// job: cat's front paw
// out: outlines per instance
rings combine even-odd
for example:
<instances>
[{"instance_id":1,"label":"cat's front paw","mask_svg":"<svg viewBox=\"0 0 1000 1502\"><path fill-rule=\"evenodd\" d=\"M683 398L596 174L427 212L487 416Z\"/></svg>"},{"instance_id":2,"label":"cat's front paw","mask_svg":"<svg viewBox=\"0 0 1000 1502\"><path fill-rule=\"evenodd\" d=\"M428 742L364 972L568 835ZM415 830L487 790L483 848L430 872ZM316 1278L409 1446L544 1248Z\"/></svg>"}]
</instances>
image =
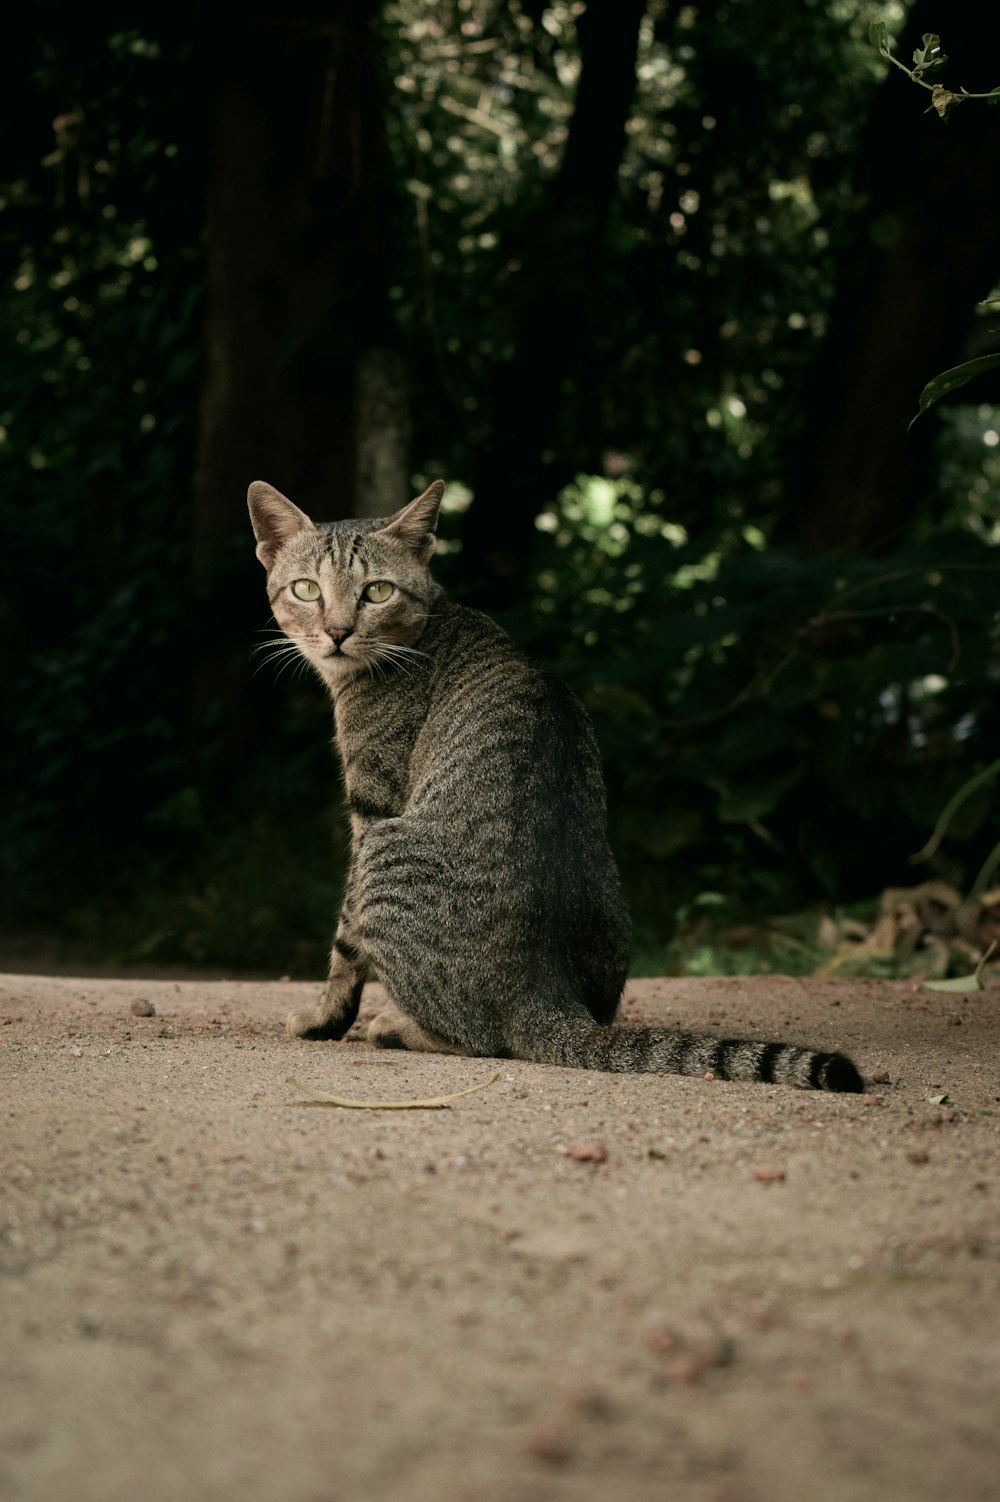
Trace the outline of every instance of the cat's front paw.
<instances>
[{"instance_id":1,"label":"cat's front paw","mask_svg":"<svg viewBox=\"0 0 1000 1502\"><path fill-rule=\"evenodd\" d=\"M287 1019L286 1030L291 1037L309 1041L326 1040L338 1040L344 1036L350 1025L350 1021L327 1016L318 1008L307 1008L290 1014Z\"/></svg>"}]
</instances>

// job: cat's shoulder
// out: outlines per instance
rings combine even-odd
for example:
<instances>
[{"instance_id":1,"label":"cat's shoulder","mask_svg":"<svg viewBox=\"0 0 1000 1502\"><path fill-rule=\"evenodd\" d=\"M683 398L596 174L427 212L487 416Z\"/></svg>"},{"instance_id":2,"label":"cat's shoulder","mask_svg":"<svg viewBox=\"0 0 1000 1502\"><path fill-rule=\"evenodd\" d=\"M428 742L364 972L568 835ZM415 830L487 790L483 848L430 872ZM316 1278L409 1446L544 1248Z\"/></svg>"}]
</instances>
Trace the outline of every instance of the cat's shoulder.
<instances>
[{"instance_id":1,"label":"cat's shoulder","mask_svg":"<svg viewBox=\"0 0 1000 1502\"><path fill-rule=\"evenodd\" d=\"M452 649L463 648L486 657L494 657L500 660L531 660L506 631L486 613L471 606L442 597L437 608L436 620L439 624L437 636Z\"/></svg>"},{"instance_id":2,"label":"cat's shoulder","mask_svg":"<svg viewBox=\"0 0 1000 1502\"><path fill-rule=\"evenodd\" d=\"M526 714L532 709L563 710L575 718L584 712L573 691L541 662L517 642L485 612L461 603L448 601L441 618L448 622L446 629L451 638L449 658L455 670L455 676L467 683L488 681L494 689L502 682L516 694L521 711Z\"/></svg>"}]
</instances>

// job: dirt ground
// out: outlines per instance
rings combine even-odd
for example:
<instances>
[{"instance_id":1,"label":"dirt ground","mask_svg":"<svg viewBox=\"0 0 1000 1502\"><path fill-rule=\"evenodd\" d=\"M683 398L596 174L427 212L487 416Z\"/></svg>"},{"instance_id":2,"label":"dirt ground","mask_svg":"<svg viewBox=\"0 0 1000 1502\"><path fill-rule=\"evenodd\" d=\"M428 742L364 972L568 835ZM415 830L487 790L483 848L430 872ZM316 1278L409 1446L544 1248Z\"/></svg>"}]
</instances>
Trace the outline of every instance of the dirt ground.
<instances>
[{"instance_id":1,"label":"dirt ground","mask_svg":"<svg viewBox=\"0 0 1000 1502\"><path fill-rule=\"evenodd\" d=\"M7 1502L389 1502L570 1502L601 1498L751 1502L995 1499L1000 1493L1000 991L945 996L909 984L770 978L631 982L627 1016L846 1049L866 1072L870 1094L845 1096L660 1076L607 1076L538 1065L372 1051L364 1041L304 1045L283 1035L283 1016L316 990L302 983L192 982L8 975L0 978L0 1496ZM439 1110L349 1110L310 1105L286 1078L349 1097L411 1100L494 1083Z\"/></svg>"}]
</instances>

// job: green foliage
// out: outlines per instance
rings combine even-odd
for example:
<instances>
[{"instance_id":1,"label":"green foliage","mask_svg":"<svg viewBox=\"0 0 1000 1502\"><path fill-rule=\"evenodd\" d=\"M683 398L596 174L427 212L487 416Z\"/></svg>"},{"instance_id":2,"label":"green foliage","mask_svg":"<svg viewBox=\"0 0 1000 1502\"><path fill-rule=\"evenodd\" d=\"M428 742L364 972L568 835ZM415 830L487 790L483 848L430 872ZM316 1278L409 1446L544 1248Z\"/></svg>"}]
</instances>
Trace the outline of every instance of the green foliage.
<instances>
[{"instance_id":1,"label":"green foliage","mask_svg":"<svg viewBox=\"0 0 1000 1502\"><path fill-rule=\"evenodd\" d=\"M943 397L962 387L975 377L1000 366L1000 354L991 354L973 359L942 373L926 384L920 395L918 410L910 425L921 415Z\"/></svg>"},{"instance_id":2,"label":"green foliage","mask_svg":"<svg viewBox=\"0 0 1000 1502\"><path fill-rule=\"evenodd\" d=\"M827 337L830 302L855 242L861 198L854 179L864 119L886 69L868 44L861 0L678 7L654 0L641 23L637 80L612 205L592 257L565 287L572 223L548 240L534 234L562 162L581 75L574 5L388 0L377 31L386 80L386 121L402 208L387 287L412 377L414 465L466 501L480 454L504 451L494 406L497 378L512 370L530 408L532 372L520 366L516 334L559 291L572 311L574 359L562 385L548 467L570 476L544 491L523 605L505 623L575 685L595 717L608 766L611 828L636 911L640 950L672 965L671 934L692 929L716 892L729 922L823 898L865 895L904 875L947 798L996 756L998 653L992 408L945 424L938 493L879 559L806 557L772 541L777 523L800 502L789 490L789 457L803 421L799 392ZM248 530L210 578L193 571L191 484L203 361L202 208L213 78L196 16L154 13L133 28L53 3L34 9L36 35L24 58L22 129L0 155L0 303L10 335L0 370L0 483L7 513L4 708L18 732L3 744L5 921L57 928L94 957L316 972L322 966L344 858L326 706L316 683L254 677L249 653L267 616ZM936 866L961 884L1000 839L989 790L958 810ZM462 590L464 510L446 512L442 570ZM684 964L717 964L717 950L703 934L686 947ZM212 652L220 620L247 642L236 655ZM927 38L913 71L925 87L937 54Z\"/></svg>"},{"instance_id":3,"label":"green foliage","mask_svg":"<svg viewBox=\"0 0 1000 1502\"><path fill-rule=\"evenodd\" d=\"M337 803L308 818L302 808L287 810L281 818L253 813L225 828L217 820L210 841L173 867L143 865L141 855L131 854L115 881L105 875L96 891L80 891L66 901L59 932L60 943L89 962L116 966L220 966L231 970L273 974L276 966L294 976L314 976L324 972L330 947L331 919L340 901L346 835L343 811ZM179 816L171 810L170 823Z\"/></svg>"},{"instance_id":4,"label":"green foliage","mask_svg":"<svg viewBox=\"0 0 1000 1502\"><path fill-rule=\"evenodd\" d=\"M539 573L538 632L543 643L558 620L554 664L579 688L597 722L609 767L614 838L632 879L643 929L668 933L678 905L709 884L745 910L784 911L804 900L869 894L909 880L909 856L924 843L945 799L991 758L1000 726L990 682L1000 668L995 602L999 565L988 545L956 528L878 559L820 560L762 544L754 532L733 528L716 536L711 554L650 521L653 507L617 503L613 560L591 546L587 519L569 526L589 485L582 478L564 500L551 537L569 563L548 562ZM949 852L937 855L935 870L967 877L991 848L1000 822L990 797L968 799L965 822L951 819Z\"/></svg>"},{"instance_id":5,"label":"green foliage","mask_svg":"<svg viewBox=\"0 0 1000 1502\"><path fill-rule=\"evenodd\" d=\"M574 336L585 353L562 385L554 453L561 468L596 474L619 463L669 495L672 520L684 525L723 513L749 487L756 493L755 520L779 501L781 458L801 419L791 396L823 337L843 245L853 235L859 203L849 175L861 120L880 74L867 42L864 5L675 7L653 2L640 28L636 91L618 178L619 193L600 255L574 274L557 232L538 244L530 235L552 187L571 118L579 65L572 5L549 6L538 25L534 6L398 0L384 12L397 90L389 119L397 168L413 210L404 226L411 239L395 294L422 378L414 394L418 445L453 477L470 478L479 449L491 442L491 382L515 359L519 309L545 304L573 273Z\"/></svg>"},{"instance_id":6,"label":"green foliage","mask_svg":"<svg viewBox=\"0 0 1000 1502\"><path fill-rule=\"evenodd\" d=\"M8 161L0 199L0 261L7 275L0 298L15 357L0 362L0 489L6 507L4 569L7 591L5 703L19 734L4 745L3 774L10 801L0 867L13 914L58 913L82 882L107 881L104 865L126 834L133 840L153 811L191 781L180 734L193 640L186 569L189 482L200 333L196 246L199 225L181 148L191 121L172 107L180 95L190 42L168 51L138 32L92 30L81 36L58 7L64 25L26 56L32 102L16 162Z\"/></svg>"},{"instance_id":7,"label":"green foliage","mask_svg":"<svg viewBox=\"0 0 1000 1502\"><path fill-rule=\"evenodd\" d=\"M928 113L933 109L944 122L956 106L973 98L1000 104L1000 87L984 93L972 93L961 87L955 92L944 88L935 78L948 62L948 56L943 50L940 37L931 33L924 33L920 47L913 51L913 69L908 69L893 54L883 17L874 17L870 24L869 39L883 57L900 69L915 83L931 90L932 101ZM920 395L917 411L909 426L937 402L974 378L1000 365L1000 354L990 354L967 361L938 375L925 385ZM980 306L996 306L995 299Z\"/></svg>"}]
</instances>

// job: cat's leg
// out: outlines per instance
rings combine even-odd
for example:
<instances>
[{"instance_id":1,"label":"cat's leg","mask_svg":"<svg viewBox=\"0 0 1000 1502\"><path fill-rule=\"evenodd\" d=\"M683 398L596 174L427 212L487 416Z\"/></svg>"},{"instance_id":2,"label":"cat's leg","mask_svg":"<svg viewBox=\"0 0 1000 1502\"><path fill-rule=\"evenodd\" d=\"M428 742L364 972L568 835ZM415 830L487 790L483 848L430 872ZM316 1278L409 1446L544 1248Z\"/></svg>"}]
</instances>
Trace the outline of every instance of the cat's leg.
<instances>
[{"instance_id":1,"label":"cat's leg","mask_svg":"<svg viewBox=\"0 0 1000 1502\"><path fill-rule=\"evenodd\" d=\"M466 1054L467 1050L452 1043L440 1035L423 1029L414 1019L395 1005L391 1005L378 1014L369 1025L367 1036L369 1042L378 1047L452 1054Z\"/></svg>"},{"instance_id":2,"label":"cat's leg","mask_svg":"<svg viewBox=\"0 0 1000 1502\"><path fill-rule=\"evenodd\" d=\"M508 1057L504 1008L496 1003L495 926L489 901L492 875L477 879L474 872L466 884L448 868L433 826L428 827L418 818L405 815L377 822L366 832L357 863L356 913L358 938L391 999L391 1010L374 1020L367 1037L375 1045L474 1057Z\"/></svg>"},{"instance_id":3,"label":"cat's leg","mask_svg":"<svg viewBox=\"0 0 1000 1502\"><path fill-rule=\"evenodd\" d=\"M291 1036L309 1040L340 1039L347 1033L357 1017L362 989L367 975L368 964L353 936L353 927L345 905L331 951L329 973L319 1004L290 1014L287 1020L287 1031Z\"/></svg>"}]
</instances>

